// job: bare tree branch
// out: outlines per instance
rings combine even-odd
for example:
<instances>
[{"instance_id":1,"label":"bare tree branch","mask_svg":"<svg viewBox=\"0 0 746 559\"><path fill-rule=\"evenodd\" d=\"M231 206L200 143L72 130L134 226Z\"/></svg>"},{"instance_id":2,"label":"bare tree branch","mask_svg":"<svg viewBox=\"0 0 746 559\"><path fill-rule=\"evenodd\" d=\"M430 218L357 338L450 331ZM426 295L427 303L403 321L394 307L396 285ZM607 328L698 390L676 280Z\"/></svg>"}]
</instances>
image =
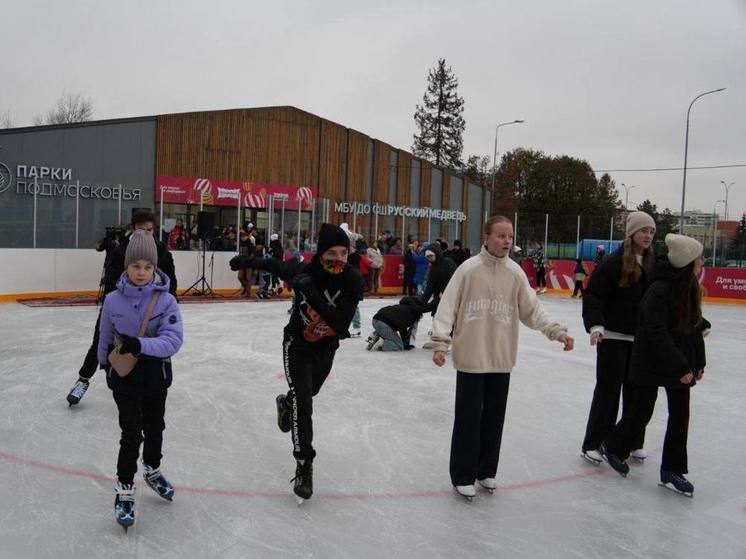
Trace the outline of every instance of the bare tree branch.
<instances>
[{"instance_id":1,"label":"bare tree branch","mask_svg":"<svg viewBox=\"0 0 746 559\"><path fill-rule=\"evenodd\" d=\"M94 110L91 100L82 96L80 93L67 93L65 92L53 108L49 109L45 115L35 117L34 124L61 124L90 121Z\"/></svg>"}]
</instances>

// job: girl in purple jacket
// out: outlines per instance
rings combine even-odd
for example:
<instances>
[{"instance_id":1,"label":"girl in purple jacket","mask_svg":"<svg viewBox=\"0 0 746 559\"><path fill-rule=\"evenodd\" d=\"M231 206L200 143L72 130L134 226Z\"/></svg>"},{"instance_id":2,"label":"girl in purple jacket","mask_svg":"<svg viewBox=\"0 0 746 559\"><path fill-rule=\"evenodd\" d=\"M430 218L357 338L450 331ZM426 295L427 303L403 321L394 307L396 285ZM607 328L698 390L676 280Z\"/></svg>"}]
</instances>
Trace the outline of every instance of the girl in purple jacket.
<instances>
[{"instance_id":1,"label":"girl in purple jacket","mask_svg":"<svg viewBox=\"0 0 746 559\"><path fill-rule=\"evenodd\" d=\"M120 448L118 457L115 508L116 521L126 529L134 523L134 482L140 445L143 441L143 474L146 482L162 499L172 500L175 491L160 469L167 390L172 381L171 356L178 352L183 342L182 320L176 300L169 292L169 277L157 268L157 248L151 233L139 230L132 234L125 256L125 271L119 279L116 290L107 295L102 309L98 350L98 361L107 374L107 382L118 408L121 431ZM131 354L138 357L137 364L128 375L121 377L111 365L108 356L116 344L121 354ZM157 297L143 337L137 337L152 297Z\"/></svg>"}]
</instances>

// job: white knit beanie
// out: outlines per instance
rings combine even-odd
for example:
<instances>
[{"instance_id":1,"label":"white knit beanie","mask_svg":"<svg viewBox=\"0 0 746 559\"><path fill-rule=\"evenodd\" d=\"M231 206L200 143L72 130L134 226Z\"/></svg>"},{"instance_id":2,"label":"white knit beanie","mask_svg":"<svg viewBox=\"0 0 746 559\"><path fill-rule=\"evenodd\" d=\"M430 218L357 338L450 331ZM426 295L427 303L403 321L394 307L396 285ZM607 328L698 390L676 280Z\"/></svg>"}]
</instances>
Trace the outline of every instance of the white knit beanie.
<instances>
[{"instance_id":1,"label":"white knit beanie","mask_svg":"<svg viewBox=\"0 0 746 559\"><path fill-rule=\"evenodd\" d=\"M630 237L640 230L647 227L655 229L656 225L655 222L651 216L645 212L641 211L636 211L628 214L626 222L626 237Z\"/></svg>"},{"instance_id":2,"label":"white knit beanie","mask_svg":"<svg viewBox=\"0 0 746 559\"><path fill-rule=\"evenodd\" d=\"M703 245L695 239L687 236L670 233L665 236L665 243L668 248L668 260L674 268L683 268L699 257L703 252Z\"/></svg>"}]
</instances>

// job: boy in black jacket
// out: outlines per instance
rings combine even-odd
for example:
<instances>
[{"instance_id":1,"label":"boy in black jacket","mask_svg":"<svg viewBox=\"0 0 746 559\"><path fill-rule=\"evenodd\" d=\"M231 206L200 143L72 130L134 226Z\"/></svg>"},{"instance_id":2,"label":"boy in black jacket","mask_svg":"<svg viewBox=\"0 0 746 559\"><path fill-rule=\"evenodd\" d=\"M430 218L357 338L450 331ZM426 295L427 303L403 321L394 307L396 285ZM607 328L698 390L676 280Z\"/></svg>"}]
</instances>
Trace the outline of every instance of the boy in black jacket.
<instances>
[{"instance_id":1,"label":"boy in black jacket","mask_svg":"<svg viewBox=\"0 0 746 559\"><path fill-rule=\"evenodd\" d=\"M231 270L250 268L269 271L290 284L294 292L293 307L289 322L284 330L283 356L286 379L289 386L288 394L277 395L278 426L284 433L292 430L293 454L297 462L294 490L300 502L311 497L313 492L312 475L312 463L316 453L312 445L313 434L312 419L312 399L319 391L331 369L339 340L350 337L349 327L358 304L363 297L363 280L359 273L347 263L350 246L349 236L339 227L331 224L323 224L319 233L317 253L309 263L293 260L283 261L237 256L230 261Z\"/></svg>"},{"instance_id":2,"label":"boy in black jacket","mask_svg":"<svg viewBox=\"0 0 746 559\"><path fill-rule=\"evenodd\" d=\"M374 332L368 340L368 350L380 349L384 351L400 351L414 348L410 343L411 335L422 315L432 309L432 304L423 304L417 297L408 296L401 299L400 304L383 307L375 314L372 320Z\"/></svg>"}]
</instances>

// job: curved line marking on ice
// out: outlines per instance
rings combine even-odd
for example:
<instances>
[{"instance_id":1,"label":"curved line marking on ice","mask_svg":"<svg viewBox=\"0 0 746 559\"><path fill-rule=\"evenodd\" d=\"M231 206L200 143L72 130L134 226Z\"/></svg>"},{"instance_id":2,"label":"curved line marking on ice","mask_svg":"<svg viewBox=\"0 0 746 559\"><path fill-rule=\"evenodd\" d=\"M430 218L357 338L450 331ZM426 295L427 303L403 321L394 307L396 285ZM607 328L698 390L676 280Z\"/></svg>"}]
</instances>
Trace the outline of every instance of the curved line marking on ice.
<instances>
[{"instance_id":1,"label":"curved line marking on ice","mask_svg":"<svg viewBox=\"0 0 746 559\"><path fill-rule=\"evenodd\" d=\"M71 477L81 477L98 481L115 483L115 477L46 463L36 460L23 458L0 450L0 459L12 464L31 467ZM427 498L449 496L453 495L453 490L396 492L335 494L320 494L314 495L314 499L327 500L354 500ZM275 492L212 488L175 485L175 489L180 492L195 494L231 497L266 498L288 498L289 492ZM569 475L499 486L497 492L524 490L573 481L610 472L607 468L595 468L587 471Z\"/></svg>"}]
</instances>

